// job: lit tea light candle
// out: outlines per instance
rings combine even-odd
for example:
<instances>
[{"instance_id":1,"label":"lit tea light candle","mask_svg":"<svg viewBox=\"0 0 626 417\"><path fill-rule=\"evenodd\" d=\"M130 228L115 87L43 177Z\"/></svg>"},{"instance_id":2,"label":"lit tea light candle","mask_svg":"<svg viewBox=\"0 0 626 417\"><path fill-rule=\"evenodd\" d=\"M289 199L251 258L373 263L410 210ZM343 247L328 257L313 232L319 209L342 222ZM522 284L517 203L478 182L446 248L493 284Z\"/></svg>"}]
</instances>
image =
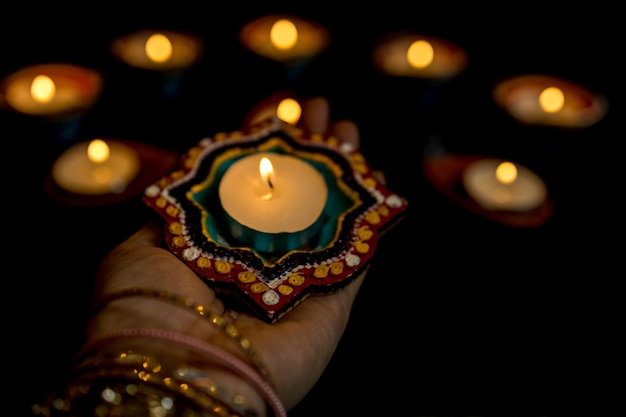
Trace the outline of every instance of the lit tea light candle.
<instances>
[{"instance_id":1,"label":"lit tea light candle","mask_svg":"<svg viewBox=\"0 0 626 417\"><path fill-rule=\"evenodd\" d=\"M558 78L545 75L526 75L508 79L501 82L494 88L493 95L496 103L517 120L527 124L538 125L547 125L563 127L588 127L598 122L606 113L608 106L605 98L588 90L577 84Z\"/></svg>"},{"instance_id":2,"label":"lit tea light candle","mask_svg":"<svg viewBox=\"0 0 626 417\"><path fill-rule=\"evenodd\" d=\"M219 184L219 197L228 222L231 235L241 243L263 252L278 252L298 249L309 243L319 230L322 215L328 196L328 189L322 174L304 160L290 155L264 152L253 154L237 160L226 170Z\"/></svg>"},{"instance_id":3,"label":"lit tea light candle","mask_svg":"<svg viewBox=\"0 0 626 417\"><path fill-rule=\"evenodd\" d=\"M24 68L8 76L0 85L0 92L7 106L15 111L30 115L54 118L61 118L75 115L87 110L93 106L100 94L102 85L101 76L95 71L85 68L68 64L42 64Z\"/></svg>"},{"instance_id":4,"label":"lit tea light candle","mask_svg":"<svg viewBox=\"0 0 626 417\"><path fill-rule=\"evenodd\" d=\"M112 54L122 61L136 68L160 71L178 71L190 67L198 61L203 52L203 43L200 37L191 34L171 31L142 30L119 37L114 40L111 46Z\"/></svg>"},{"instance_id":5,"label":"lit tea light candle","mask_svg":"<svg viewBox=\"0 0 626 417\"><path fill-rule=\"evenodd\" d=\"M276 100L272 98L262 103L250 113L253 115L247 119L246 125L253 125L262 122L262 121L276 117L283 121L292 125L296 125L300 119L302 112L301 106L297 99L287 96L286 96Z\"/></svg>"},{"instance_id":6,"label":"lit tea light candle","mask_svg":"<svg viewBox=\"0 0 626 417\"><path fill-rule=\"evenodd\" d=\"M327 47L330 39L329 32L325 27L310 21L292 16L271 15L256 19L244 26L240 32L240 42L248 49L257 54L279 62L286 62L311 57L317 55Z\"/></svg>"},{"instance_id":7,"label":"lit tea light candle","mask_svg":"<svg viewBox=\"0 0 626 417\"><path fill-rule=\"evenodd\" d=\"M464 170L462 176L463 185L470 196L484 208L490 210L497 210L519 212L530 211L540 206L547 199L547 192L545 184L541 178L529 169L519 164L504 160L485 158L471 163Z\"/></svg>"},{"instance_id":8,"label":"lit tea light candle","mask_svg":"<svg viewBox=\"0 0 626 417\"><path fill-rule=\"evenodd\" d=\"M374 49L373 56L373 62L378 69L387 75L432 79L454 77L466 68L468 59L466 52L461 48L449 41L443 39L412 33L407 34L396 34L388 35L378 42Z\"/></svg>"},{"instance_id":9,"label":"lit tea light candle","mask_svg":"<svg viewBox=\"0 0 626 417\"><path fill-rule=\"evenodd\" d=\"M74 145L65 151L54 163L52 169L52 177L57 185L69 192L86 195L99 195L111 193L122 193L136 176L139 170L140 162L139 155L130 147L120 142L95 139L88 142L82 142Z\"/></svg>"}]
</instances>

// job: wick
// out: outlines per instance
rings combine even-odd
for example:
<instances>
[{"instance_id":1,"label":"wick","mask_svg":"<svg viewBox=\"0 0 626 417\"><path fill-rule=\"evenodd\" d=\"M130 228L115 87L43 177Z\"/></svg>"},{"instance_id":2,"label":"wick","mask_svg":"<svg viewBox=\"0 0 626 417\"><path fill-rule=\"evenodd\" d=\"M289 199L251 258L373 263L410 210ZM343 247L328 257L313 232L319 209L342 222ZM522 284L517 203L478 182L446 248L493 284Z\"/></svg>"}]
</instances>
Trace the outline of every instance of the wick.
<instances>
[{"instance_id":1,"label":"wick","mask_svg":"<svg viewBox=\"0 0 626 417\"><path fill-rule=\"evenodd\" d=\"M268 175L267 181L270 188L271 189L273 189L273 185L270 177Z\"/></svg>"}]
</instances>

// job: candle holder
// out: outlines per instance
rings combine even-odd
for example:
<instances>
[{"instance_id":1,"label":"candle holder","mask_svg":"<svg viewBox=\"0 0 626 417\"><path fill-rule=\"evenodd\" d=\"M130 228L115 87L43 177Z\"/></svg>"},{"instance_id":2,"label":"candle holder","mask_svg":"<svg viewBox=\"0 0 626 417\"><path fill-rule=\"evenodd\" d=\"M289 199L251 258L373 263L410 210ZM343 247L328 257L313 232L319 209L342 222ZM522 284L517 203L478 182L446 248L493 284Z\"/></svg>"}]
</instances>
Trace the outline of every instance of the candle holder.
<instances>
[{"instance_id":1,"label":"candle holder","mask_svg":"<svg viewBox=\"0 0 626 417\"><path fill-rule=\"evenodd\" d=\"M554 204L549 194L543 195L538 204L533 204L518 210L510 210L496 204L489 208L485 207L476 199L472 197L472 192L467 189L467 182L464 176L470 168L483 161L491 161L492 159L482 155L468 155L444 152L439 152L428 156L424 159L423 168L425 176L432 186L451 201L470 212L506 226L518 228L538 228L542 226L551 218L554 211Z\"/></svg>"},{"instance_id":2,"label":"candle holder","mask_svg":"<svg viewBox=\"0 0 626 417\"><path fill-rule=\"evenodd\" d=\"M387 34L378 41L374 48L372 59L378 70L391 76L415 78L442 82L450 79L460 74L468 66L468 56L464 49L447 40L418 33L408 32Z\"/></svg>"},{"instance_id":3,"label":"candle holder","mask_svg":"<svg viewBox=\"0 0 626 417\"><path fill-rule=\"evenodd\" d=\"M286 77L288 82L294 81L312 60L320 54L328 47L331 39L329 29L315 22L295 16L275 14L260 17L253 20L242 27L239 34L240 43L248 50L258 55L283 65L286 71Z\"/></svg>"},{"instance_id":4,"label":"candle holder","mask_svg":"<svg viewBox=\"0 0 626 417\"><path fill-rule=\"evenodd\" d=\"M549 126L574 129L584 128L594 125L604 117L608 109L608 103L605 97L595 93L575 83L556 77L540 74L529 74L508 78L498 83L493 90L493 96L496 104L517 121L527 125Z\"/></svg>"},{"instance_id":5,"label":"candle holder","mask_svg":"<svg viewBox=\"0 0 626 417\"><path fill-rule=\"evenodd\" d=\"M176 152L140 142L122 139L115 139L105 138L106 143L114 149L119 147L129 150L137 160L133 162L138 164L134 173L124 188L118 192L111 190L104 191L100 188L84 192L83 188L87 186L81 183L86 180L85 167L87 156L86 154L77 155L76 151L85 143L78 143L72 146L59 156L44 179L44 190L49 197L63 204L80 207L96 207L117 204L142 194L143 190L156 179L175 168L179 157ZM61 174L62 178L70 178L75 177L70 184L74 183L72 187L63 186L59 184L59 169L68 171ZM64 168L60 165L68 165Z\"/></svg>"},{"instance_id":6,"label":"candle holder","mask_svg":"<svg viewBox=\"0 0 626 417\"><path fill-rule=\"evenodd\" d=\"M204 54L204 42L201 37L193 34L168 30L160 30L144 29L123 35L113 40L111 44L111 51L114 57L126 64L137 69L156 72L161 76L163 82L162 91L167 96L173 96L178 92L184 72L197 63Z\"/></svg>"},{"instance_id":7,"label":"candle holder","mask_svg":"<svg viewBox=\"0 0 626 417\"><path fill-rule=\"evenodd\" d=\"M58 138L65 142L73 140L78 129L80 121L85 113L93 107L100 96L103 82L102 77L98 71L71 64L61 63L47 63L25 67L7 76L0 85L0 105L11 111L30 116L43 118L56 124L58 128Z\"/></svg>"},{"instance_id":8,"label":"candle holder","mask_svg":"<svg viewBox=\"0 0 626 417\"><path fill-rule=\"evenodd\" d=\"M353 280L371 261L381 235L401 220L407 207L407 200L389 190L375 179L363 155L352 147L342 146L335 137L310 133L273 117L248 128L203 139L182 156L178 169L146 188L142 199L165 220L165 241L170 250L218 292L235 295L255 314L268 322L276 322L310 295L336 292ZM218 196L220 180L228 168L239 159L258 152L268 152L294 156L305 160L321 173L328 187L328 198L322 215L319 233L303 247L282 252L266 252L241 244L231 237Z\"/></svg>"}]
</instances>

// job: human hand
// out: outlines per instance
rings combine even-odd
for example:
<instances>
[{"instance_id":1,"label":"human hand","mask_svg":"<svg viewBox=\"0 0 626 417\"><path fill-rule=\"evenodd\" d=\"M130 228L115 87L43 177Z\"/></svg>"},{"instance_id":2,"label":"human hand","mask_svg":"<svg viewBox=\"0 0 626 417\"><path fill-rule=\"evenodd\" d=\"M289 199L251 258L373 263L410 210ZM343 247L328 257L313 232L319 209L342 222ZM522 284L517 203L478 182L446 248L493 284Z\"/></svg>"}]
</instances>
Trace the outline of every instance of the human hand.
<instances>
[{"instance_id":1,"label":"human hand","mask_svg":"<svg viewBox=\"0 0 626 417\"><path fill-rule=\"evenodd\" d=\"M130 288L144 288L155 289L190 300L196 305L202 305L213 315L222 317L249 341L269 372L280 400L287 411L295 406L315 384L328 364L345 330L353 303L366 273L362 272L340 291L332 294L310 296L277 322L270 324L244 311L234 311L203 281L171 252L163 248L162 226L157 221L147 225L114 249L103 261L99 270L95 290L95 301L97 305L111 295ZM123 329L147 327L182 333L206 341L246 360L246 356L232 339L218 328L207 323L205 318L168 304L157 298L129 297L104 303L91 320L87 332L87 340L95 340ZM352 121L341 121L331 125L329 103L325 98L314 98L304 102L299 125L314 133L331 133L340 140L359 148L359 134L357 126ZM262 400L251 386L220 370L212 369L211 375L239 393L244 391L254 409L262 408ZM168 346L158 346L150 340L150 349L155 350L162 356L177 361L192 361L203 369L216 368L214 361L204 361L186 352L173 352ZM134 344L145 349L146 341L133 340ZM254 114L250 114L247 120L254 120Z\"/></svg>"}]
</instances>

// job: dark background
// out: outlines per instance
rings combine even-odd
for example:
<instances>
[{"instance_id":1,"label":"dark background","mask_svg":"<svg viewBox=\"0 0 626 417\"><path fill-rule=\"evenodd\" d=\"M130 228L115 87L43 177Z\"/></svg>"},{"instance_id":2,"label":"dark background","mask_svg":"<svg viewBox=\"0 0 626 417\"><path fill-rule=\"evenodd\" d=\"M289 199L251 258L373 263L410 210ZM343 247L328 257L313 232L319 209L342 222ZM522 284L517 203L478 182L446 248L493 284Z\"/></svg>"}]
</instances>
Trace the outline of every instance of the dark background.
<instances>
[{"instance_id":1,"label":"dark background","mask_svg":"<svg viewBox=\"0 0 626 417\"><path fill-rule=\"evenodd\" d=\"M99 137L140 141L180 153L204 137L239 128L248 109L276 91L290 90L302 97L321 95L329 97L333 119L353 118L362 130L362 151L372 167L385 171L388 187L409 199L407 218L382 238L369 274L354 307L352 320L325 375L290 416L389 415L597 415L616 397L606 373L613 374L614 324L617 271L604 272L611 252L601 251L608 235L620 242L617 215L619 208L608 201L619 189L601 195L603 164L622 135L616 124L619 82L617 12L595 3L580 9L515 4L504 7L411 4L335 9L320 5L285 7L258 2L254 5L177 3L148 10L108 4L76 9L57 6L7 6L2 25L0 71L2 78L27 65L62 61L92 68L103 74L104 88L98 103L70 130L68 125L2 111L0 117L4 178L9 191L4 195L6 318L11 334L5 343L17 382L10 378L27 405L41 398L63 378L80 343L95 270L101 257L153 215L135 195L123 202L90 208L67 204L46 193L43 186L52 163L71 142ZM438 192L422 174L422 156L435 143L451 152L511 157L539 173L546 181L556 210L541 228L507 227L462 209ZM605 96L611 104L607 116L593 127L575 130L520 126L496 107L491 98L492 87L504 77L537 72L564 78ZM460 76L435 86L419 80L391 78L376 71L371 62L372 45L384 34L407 29L450 40L465 49L471 62ZM296 77L288 77L281 66L251 53L238 43L238 30L253 18L275 13L288 13L316 21L331 30L331 45ZM130 68L112 58L108 46L115 37L144 28L179 30L197 34L206 42L202 61L185 73L173 95L165 93L166 80L159 74Z\"/></svg>"}]
</instances>

